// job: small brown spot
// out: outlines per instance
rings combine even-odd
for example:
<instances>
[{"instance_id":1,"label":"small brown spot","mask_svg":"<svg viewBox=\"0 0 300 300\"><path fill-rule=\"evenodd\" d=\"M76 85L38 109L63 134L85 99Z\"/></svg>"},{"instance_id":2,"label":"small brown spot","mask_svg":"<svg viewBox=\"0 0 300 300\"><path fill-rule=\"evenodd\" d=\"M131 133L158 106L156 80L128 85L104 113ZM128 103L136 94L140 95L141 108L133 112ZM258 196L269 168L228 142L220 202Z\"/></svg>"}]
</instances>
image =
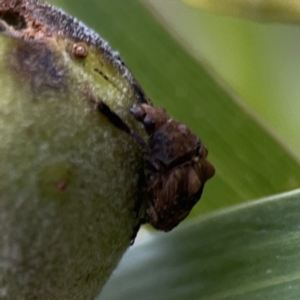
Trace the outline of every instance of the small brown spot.
<instances>
[{"instance_id":1,"label":"small brown spot","mask_svg":"<svg viewBox=\"0 0 300 300\"><path fill-rule=\"evenodd\" d=\"M88 48L86 44L82 42L78 42L80 43L75 43L73 46L72 52L75 57L79 58L83 58L87 57L88 53Z\"/></svg>"},{"instance_id":2,"label":"small brown spot","mask_svg":"<svg viewBox=\"0 0 300 300\"><path fill-rule=\"evenodd\" d=\"M66 181L62 180L58 180L56 183L56 187L60 192L64 192L67 188L67 184L68 185Z\"/></svg>"}]
</instances>

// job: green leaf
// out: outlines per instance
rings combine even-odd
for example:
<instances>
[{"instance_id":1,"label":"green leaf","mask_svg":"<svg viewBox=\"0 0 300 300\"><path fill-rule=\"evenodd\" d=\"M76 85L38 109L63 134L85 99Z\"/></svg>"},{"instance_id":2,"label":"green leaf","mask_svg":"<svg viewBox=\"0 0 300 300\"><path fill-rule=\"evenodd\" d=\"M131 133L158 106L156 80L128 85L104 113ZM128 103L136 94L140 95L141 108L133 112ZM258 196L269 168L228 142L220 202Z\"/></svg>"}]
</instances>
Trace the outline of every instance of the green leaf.
<instances>
[{"instance_id":1,"label":"green leaf","mask_svg":"<svg viewBox=\"0 0 300 300\"><path fill-rule=\"evenodd\" d=\"M300 158L300 136L297 131L300 126L300 119L297 114L300 109L299 95L300 87L293 79L300 78L300 71L297 62L299 57L298 50L299 46L295 44L300 33L300 27L283 24L271 24L252 22L248 20L228 17L209 13L204 10L197 9L184 3L180 0L168 1L153 0L145 2L158 17L164 21L164 25L187 50L193 56L199 61L203 61L213 69L215 74L224 80L236 94L240 96L240 100L250 112L255 114L274 135L279 138L284 146Z\"/></svg>"},{"instance_id":2,"label":"green leaf","mask_svg":"<svg viewBox=\"0 0 300 300\"><path fill-rule=\"evenodd\" d=\"M61 6L87 23L108 40L115 49L119 50L121 55L142 85L146 92L156 105L163 107L174 117L190 126L200 137L209 150L209 158L215 164L217 172L215 178L208 183L204 191L203 198L193 211L193 214L201 213L222 207L299 187L300 177L299 162L266 130L264 126L227 91L222 88L212 77L207 69L201 65L186 52L180 44L173 40L165 30L142 4L134 0L121 1L117 0L91 0L87 6L85 1L63 0L65 1L51 1Z\"/></svg>"},{"instance_id":3,"label":"green leaf","mask_svg":"<svg viewBox=\"0 0 300 300\"><path fill-rule=\"evenodd\" d=\"M295 0L266 0L262 1L244 0L199 0L181 0L188 4L193 6L209 10L209 11L232 15L238 17L250 18L261 21L267 21L286 22L299 23L300 19L300 6L299 1Z\"/></svg>"},{"instance_id":4,"label":"green leaf","mask_svg":"<svg viewBox=\"0 0 300 300\"><path fill-rule=\"evenodd\" d=\"M299 299L300 293L300 238L299 234L300 200L300 189L292 192L227 209L195 220L189 225L176 230L169 234L158 234L154 237L144 239L126 253L119 266L97 300L115 300L119 299L146 300L180 300L185 299L194 300L215 300L290 299Z\"/></svg>"}]
</instances>

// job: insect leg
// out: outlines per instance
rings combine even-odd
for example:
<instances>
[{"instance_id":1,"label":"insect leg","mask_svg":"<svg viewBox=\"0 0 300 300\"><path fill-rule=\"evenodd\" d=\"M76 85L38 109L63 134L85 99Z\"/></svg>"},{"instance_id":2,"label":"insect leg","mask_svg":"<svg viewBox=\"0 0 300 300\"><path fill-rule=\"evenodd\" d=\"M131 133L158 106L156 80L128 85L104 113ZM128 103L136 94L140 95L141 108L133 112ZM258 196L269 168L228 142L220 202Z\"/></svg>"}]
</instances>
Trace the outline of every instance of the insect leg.
<instances>
[{"instance_id":1,"label":"insect leg","mask_svg":"<svg viewBox=\"0 0 300 300\"><path fill-rule=\"evenodd\" d=\"M146 148L146 144L144 141L136 132L129 128L129 126L114 112L109 108L109 106L102 101L101 101L97 103L97 107L98 111L102 114L117 128L125 132L134 138L139 145L144 149Z\"/></svg>"}]
</instances>

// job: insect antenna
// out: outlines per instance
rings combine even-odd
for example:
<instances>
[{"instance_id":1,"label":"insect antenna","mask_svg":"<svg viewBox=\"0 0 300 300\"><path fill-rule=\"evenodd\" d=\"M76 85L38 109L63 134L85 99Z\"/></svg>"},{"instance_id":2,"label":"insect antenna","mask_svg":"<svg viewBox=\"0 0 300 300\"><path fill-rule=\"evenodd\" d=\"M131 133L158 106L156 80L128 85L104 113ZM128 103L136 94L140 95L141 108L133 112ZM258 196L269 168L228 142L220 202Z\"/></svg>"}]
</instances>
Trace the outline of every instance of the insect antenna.
<instances>
[{"instance_id":1,"label":"insect antenna","mask_svg":"<svg viewBox=\"0 0 300 300\"><path fill-rule=\"evenodd\" d=\"M125 132L134 138L139 145L144 149L146 148L146 144L144 141L136 132L129 128L129 126L114 112L109 108L109 106L102 101L98 102L97 107L98 111L102 114L117 128Z\"/></svg>"}]
</instances>

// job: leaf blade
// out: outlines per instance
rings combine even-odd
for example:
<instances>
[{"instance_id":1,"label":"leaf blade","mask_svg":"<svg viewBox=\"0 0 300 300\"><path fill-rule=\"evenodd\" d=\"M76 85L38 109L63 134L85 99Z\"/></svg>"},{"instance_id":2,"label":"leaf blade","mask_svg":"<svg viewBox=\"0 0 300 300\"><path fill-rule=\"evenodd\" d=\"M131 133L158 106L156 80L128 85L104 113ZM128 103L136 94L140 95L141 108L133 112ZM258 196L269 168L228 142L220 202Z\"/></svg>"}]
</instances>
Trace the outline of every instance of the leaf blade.
<instances>
[{"instance_id":1,"label":"leaf blade","mask_svg":"<svg viewBox=\"0 0 300 300\"><path fill-rule=\"evenodd\" d=\"M292 0L277 1L269 0L262 1L256 2L249 0L229 0L225 1L190 0L181 0L191 6L192 6L208 10L214 12L231 15L237 17L248 18L261 21L278 22L299 23L300 19L300 6L298 1Z\"/></svg>"},{"instance_id":2,"label":"leaf blade","mask_svg":"<svg viewBox=\"0 0 300 300\"><path fill-rule=\"evenodd\" d=\"M298 299L300 294L299 281L300 283L299 262L300 251L299 232L300 190L224 210L193 221L190 225L174 231L167 235L162 234L145 239L126 253L120 264L98 299L115 300L122 295L122 299L184 299L195 300L200 298L205 300L244 299Z\"/></svg>"}]
</instances>

